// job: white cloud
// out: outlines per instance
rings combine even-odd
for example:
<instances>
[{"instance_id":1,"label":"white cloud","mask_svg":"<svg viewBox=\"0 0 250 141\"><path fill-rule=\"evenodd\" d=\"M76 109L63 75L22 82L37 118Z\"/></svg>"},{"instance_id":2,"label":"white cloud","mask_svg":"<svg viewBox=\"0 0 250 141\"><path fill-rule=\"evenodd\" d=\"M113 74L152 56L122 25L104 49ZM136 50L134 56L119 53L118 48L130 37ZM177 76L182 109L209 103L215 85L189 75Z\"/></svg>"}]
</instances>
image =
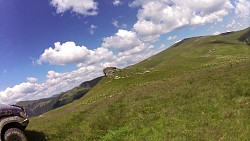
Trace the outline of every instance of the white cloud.
<instances>
[{"instance_id":1,"label":"white cloud","mask_svg":"<svg viewBox=\"0 0 250 141\"><path fill-rule=\"evenodd\" d=\"M127 24L122 23L124 24L120 24L117 20L113 20L112 25L113 25L117 28L126 28L127 26Z\"/></svg>"},{"instance_id":2,"label":"white cloud","mask_svg":"<svg viewBox=\"0 0 250 141\"><path fill-rule=\"evenodd\" d=\"M44 52L37 61L38 64L42 64L43 62L47 62L54 65L61 65L74 64L79 63L87 59L85 58L91 54L91 52L84 46L76 46L74 42L67 42L62 44L59 42L57 42L53 45L56 47L52 48L51 47L45 50Z\"/></svg>"},{"instance_id":3,"label":"white cloud","mask_svg":"<svg viewBox=\"0 0 250 141\"><path fill-rule=\"evenodd\" d=\"M229 32L239 30L240 30L249 26L249 22L244 23L246 22L241 22L237 21L237 22L234 20L233 20L230 22L225 26L228 33Z\"/></svg>"},{"instance_id":4,"label":"white cloud","mask_svg":"<svg viewBox=\"0 0 250 141\"><path fill-rule=\"evenodd\" d=\"M98 48L94 50L89 50L89 52L91 52L88 57L87 55L85 61L81 62L77 64L78 69L79 68L83 67L87 67L91 65L94 65L95 66L100 64L104 62L112 62L116 60L117 59L115 55L114 55L112 51L111 51L106 48L101 47L99 48Z\"/></svg>"},{"instance_id":5,"label":"white cloud","mask_svg":"<svg viewBox=\"0 0 250 141\"><path fill-rule=\"evenodd\" d=\"M33 84L29 82L25 82L27 83L22 83L13 87L14 88L8 88L5 90L0 92L0 103L9 103L14 104L14 103L16 100L26 96L27 95L28 95L36 91L38 88L36 84Z\"/></svg>"},{"instance_id":6,"label":"white cloud","mask_svg":"<svg viewBox=\"0 0 250 141\"><path fill-rule=\"evenodd\" d=\"M56 47L52 48L47 48L44 52L36 62L39 64L46 62L53 65L60 65L77 64L77 67L86 67L92 64L95 64L101 62L116 62L114 61L118 59L117 58L122 56L122 54L127 56L141 52L149 48L151 49L153 47L151 45L144 43L138 38L136 33L132 31L122 30L118 30L118 32L113 36L107 37L103 39L103 41L102 46L96 49L92 50L89 49L84 46L78 46L73 42L68 42L61 44L60 42L56 42L54 46Z\"/></svg>"},{"instance_id":7,"label":"white cloud","mask_svg":"<svg viewBox=\"0 0 250 141\"><path fill-rule=\"evenodd\" d=\"M154 47L153 46L149 44L147 44L143 43L129 50L123 51L125 52L120 52L118 53L118 57L127 56L131 56L131 57L135 54L143 52L147 52L145 51Z\"/></svg>"},{"instance_id":8,"label":"white cloud","mask_svg":"<svg viewBox=\"0 0 250 141\"><path fill-rule=\"evenodd\" d=\"M113 3L114 6L118 6L123 4L122 3L121 0L114 0Z\"/></svg>"},{"instance_id":9,"label":"white cloud","mask_svg":"<svg viewBox=\"0 0 250 141\"><path fill-rule=\"evenodd\" d=\"M27 81L31 83L35 83L39 80L37 78L33 77L30 77L26 78Z\"/></svg>"},{"instance_id":10,"label":"white cloud","mask_svg":"<svg viewBox=\"0 0 250 141\"><path fill-rule=\"evenodd\" d=\"M235 20L231 20L233 21L226 26L227 29L231 29L235 26L236 22Z\"/></svg>"},{"instance_id":11,"label":"white cloud","mask_svg":"<svg viewBox=\"0 0 250 141\"><path fill-rule=\"evenodd\" d=\"M90 16L97 15L98 5L98 3L93 0L51 0L50 3L53 6L57 9L57 13L63 13L67 11L71 11L77 13L87 16Z\"/></svg>"},{"instance_id":12,"label":"white cloud","mask_svg":"<svg viewBox=\"0 0 250 141\"><path fill-rule=\"evenodd\" d=\"M243 18L248 18L250 14L250 1L248 0L237 0L236 3L235 13L240 17Z\"/></svg>"},{"instance_id":13,"label":"white cloud","mask_svg":"<svg viewBox=\"0 0 250 141\"><path fill-rule=\"evenodd\" d=\"M110 49L117 54L113 57L117 59L116 60L112 62L108 62L104 63L104 66L111 65L121 67L125 67L127 66L138 62L149 57L154 54L158 52L160 50L155 49L154 46L147 43L143 43L135 32L126 30L121 30L121 29L113 36L112 36L104 38L102 46L104 48Z\"/></svg>"},{"instance_id":14,"label":"white cloud","mask_svg":"<svg viewBox=\"0 0 250 141\"><path fill-rule=\"evenodd\" d=\"M113 20L112 24L117 28L119 28L118 21L117 20Z\"/></svg>"},{"instance_id":15,"label":"white cloud","mask_svg":"<svg viewBox=\"0 0 250 141\"><path fill-rule=\"evenodd\" d=\"M163 29L164 31L164 27L163 26L159 24L154 24L152 21L140 20L135 24L134 23L134 28L142 38L142 39L145 38L147 39L143 41L156 41L161 37L159 36L161 33Z\"/></svg>"},{"instance_id":16,"label":"white cloud","mask_svg":"<svg viewBox=\"0 0 250 141\"><path fill-rule=\"evenodd\" d=\"M217 35L221 34L221 32L217 31L213 33L213 35Z\"/></svg>"},{"instance_id":17,"label":"white cloud","mask_svg":"<svg viewBox=\"0 0 250 141\"><path fill-rule=\"evenodd\" d=\"M137 32L141 39L145 39L145 37L151 37L152 41L156 41L157 37L159 38L161 34L167 33L175 29L185 26L195 26L202 25L206 23L221 22L224 16L228 15L229 10L233 8L232 4L231 4L230 0L212 0L208 1L202 0L195 0L191 2L188 0L181 0L183 1L175 0L156 0L152 1L148 0L136 0L129 6L139 6L141 7L138 12L137 16L138 20L134 25L134 30Z\"/></svg>"},{"instance_id":18,"label":"white cloud","mask_svg":"<svg viewBox=\"0 0 250 141\"><path fill-rule=\"evenodd\" d=\"M14 104L19 101L26 100L32 100L36 99L49 97L72 88L80 84L80 83L102 75L102 68L97 68L93 66L90 66L86 67L82 67L72 72L60 73L53 71L49 71L46 77L46 81L44 83L28 82L22 83L11 88L7 88L6 90L0 92L0 103L10 104Z\"/></svg>"},{"instance_id":19,"label":"white cloud","mask_svg":"<svg viewBox=\"0 0 250 141\"><path fill-rule=\"evenodd\" d=\"M44 52L36 62L41 65L42 63L47 62L50 64L55 65L63 65L76 64L77 67L86 67L92 64L99 63L97 62L104 61L111 61L116 59L114 54L106 48L102 47L92 50L89 49L84 46L78 46L73 42L68 42L61 44L60 42L56 42L54 48L49 47L51 48L45 49L45 51Z\"/></svg>"},{"instance_id":20,"label":"white cloud","mask_svg":"<svg viewBox=\"0 0 250 141\"><path fill-rule=\"evenodd\" d=\"M177 38L177 36L170 36L166 39L169 40L176 40Z\"/></svg>"},{"instance_id":21,"label":"white cloud","mask_svg":"<svg viewBox=\"0 0 250 141\"><path fill-rule=\"evenodd\" d=\"M102 47L107 48L113 49L117 51L123 52L123 51L131 49L141 44L141 42L138 38L135 32L131 31L123 30L118 30L118 32L114 35L116 36L112 36L104 38L104 43L103 41Z\"/></svg>"},{"instance_id":22,"label":"white cloud","mask_svg":"<svg viewBox=\"0 0 250 141\"><path fill-rule=\"evenodd\" d=\"M143 40L142 41L146 42L150 42L150 43L158 41L160 38L160 34L156 34L158 35L151 35L142 37L138 37Z\"/></svg>"},{"instance_id":23,"label":"white cloud","mask_svg":"<svg viewBox=\"0 0 250 141\"><path fill-rule=\"evenodd\" d=\"M96 26L92 24L93 25L91 25L89 30L91 35L93 35L94 34L96 29L97 29L97 26Z\"/></svg>"},{"instance_id":24,"label":"white cloud","mask_svg":"<svg viewBox=\"0 0 250 141\"><path fill-rule=\"evenodd\" d=\"M104 67L108 65L106 64L113 65L120 67L125 67L147 58L148 57L154 54L159 51L156 49L154 49L154 46L147 43L143 43L135 32L126 30L121 30L121 29L113 36L112 36L104 38L102 46L102 48L106 48L111 50L116 53L115 57L113 58L117 58L112 62L108 62L104 63Z\"/></svg>"}]
</instances>

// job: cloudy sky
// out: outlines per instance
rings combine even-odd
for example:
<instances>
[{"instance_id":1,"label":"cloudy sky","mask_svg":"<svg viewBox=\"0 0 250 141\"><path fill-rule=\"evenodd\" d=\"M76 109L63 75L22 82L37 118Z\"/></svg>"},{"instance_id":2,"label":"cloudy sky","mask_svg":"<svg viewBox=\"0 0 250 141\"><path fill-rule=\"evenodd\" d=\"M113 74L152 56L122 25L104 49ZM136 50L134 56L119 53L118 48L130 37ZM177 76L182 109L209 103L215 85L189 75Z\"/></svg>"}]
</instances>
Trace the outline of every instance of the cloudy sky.
<instances>
[{"instance_id":1,"label":"cloudy sky","mask_svg":"<svg viewBox=\"0 0 250 141\"><path fill-rule=\"evenodd\" d=\"M140 61L167 48L172 44L185 38L195 36L218 34L222 32L232 31L247 28L250 23L250 0L0 0L0 103L12 104L22 100L29 100L47 97L54 95L78 85L82 82L102 75L102 69L109 66L116 66L122 68Z\"/></svg>"}]
</instances>

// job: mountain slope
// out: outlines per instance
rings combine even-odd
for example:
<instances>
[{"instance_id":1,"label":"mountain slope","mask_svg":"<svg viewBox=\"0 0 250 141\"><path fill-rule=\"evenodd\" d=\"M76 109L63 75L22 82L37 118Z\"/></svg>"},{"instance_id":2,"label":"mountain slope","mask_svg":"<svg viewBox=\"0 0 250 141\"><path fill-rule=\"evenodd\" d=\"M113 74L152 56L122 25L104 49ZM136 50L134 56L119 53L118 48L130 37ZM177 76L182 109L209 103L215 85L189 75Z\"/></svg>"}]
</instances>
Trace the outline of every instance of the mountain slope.
<instances>
[{"instance_id":1,"label":"mountain slope","mask_svg":"<svg viewBox=\"0 0 250 141\"><path fill-rule=\"evenodd\" d=\"M99 82L102 78L103 77L99 77L95 79L92 79L94 80L84 82L77 87L74 88L66 92L62 92L61 94L48 98L41 99L37 100L27 101L21 101L15 104L18 106L22 106L26 111L30 118L31 117L38 116L53 109L57 108L72 102L80 98L85 94Z\"/></svg>"},{"instance_id":2,"label":"mountain slope","mask_svg":"<svg viewBox=\"0 0 250 141\"><path fill-rule=\"evenodd\" d=\"M104 78L92 89L83 97L77 101L49 112L40 117L31 119L31 123L28 127L28 131L43 133L49 140L58 141L62 140L66 141L91 140L250 140L249 134L250 130L250 73L250 46L238 39L250 31L250 27L246 30L214 36L198 37L187 39L174 45L166 50L135 65L127 68L115 73L114 78ZM27 136L32 140L43 140L31 135Z\"/></svg>"}]
</instances>

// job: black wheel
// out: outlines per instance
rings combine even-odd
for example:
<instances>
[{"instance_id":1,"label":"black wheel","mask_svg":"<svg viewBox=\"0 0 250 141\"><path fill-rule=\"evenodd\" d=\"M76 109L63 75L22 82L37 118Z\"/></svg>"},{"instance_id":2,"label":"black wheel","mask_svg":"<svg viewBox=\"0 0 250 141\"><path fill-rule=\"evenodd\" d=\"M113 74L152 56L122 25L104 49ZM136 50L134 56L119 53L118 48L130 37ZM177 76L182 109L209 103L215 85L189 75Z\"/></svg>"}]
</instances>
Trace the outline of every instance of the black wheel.
<instances>
[{"instance_id":1,"label":"black wheel","mask_svg":"<svg viewBox=\"0 0 250 141\"><path fill-rule=\"evenodd\" d=\"M4 134L4 141L27 141L27 139L25 135L22 130L21 130L17 128L11 128L7 130Z\"/></svg>"}]
</instances>

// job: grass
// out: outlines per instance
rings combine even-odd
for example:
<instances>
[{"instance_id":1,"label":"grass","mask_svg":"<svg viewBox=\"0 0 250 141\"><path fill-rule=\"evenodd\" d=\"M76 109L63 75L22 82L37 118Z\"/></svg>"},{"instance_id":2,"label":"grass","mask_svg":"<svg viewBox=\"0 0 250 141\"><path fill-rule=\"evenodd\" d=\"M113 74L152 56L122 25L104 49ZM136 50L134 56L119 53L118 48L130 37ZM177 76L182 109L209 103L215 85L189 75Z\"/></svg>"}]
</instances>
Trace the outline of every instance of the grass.
<instances>
[{"instance_id":1,"label":"grass","mask_svg":"<svg viewBox=\"0 0 250 141\"><path fill-rule=\"evenodd\" d=\"M65 141L102 140L108 141L119 140L242 140L250 140L250 73L250 61L249 57L250 53L250 47L244 43L237 40L240 35L250 30L249 29L237 32L231 34L215 36L191 38L182 42L177 46L173 46L166 50L140 63L117 72L115 75L120 77L119 79L111 78L104 78L82 98L72 103L49 112L40 117L32 118L30 124L27 129L30 133L34 132L43 134L45 136L37 138L27 135L34 140L38 141L41 140Z\"/></svg>"}]
</instances>

